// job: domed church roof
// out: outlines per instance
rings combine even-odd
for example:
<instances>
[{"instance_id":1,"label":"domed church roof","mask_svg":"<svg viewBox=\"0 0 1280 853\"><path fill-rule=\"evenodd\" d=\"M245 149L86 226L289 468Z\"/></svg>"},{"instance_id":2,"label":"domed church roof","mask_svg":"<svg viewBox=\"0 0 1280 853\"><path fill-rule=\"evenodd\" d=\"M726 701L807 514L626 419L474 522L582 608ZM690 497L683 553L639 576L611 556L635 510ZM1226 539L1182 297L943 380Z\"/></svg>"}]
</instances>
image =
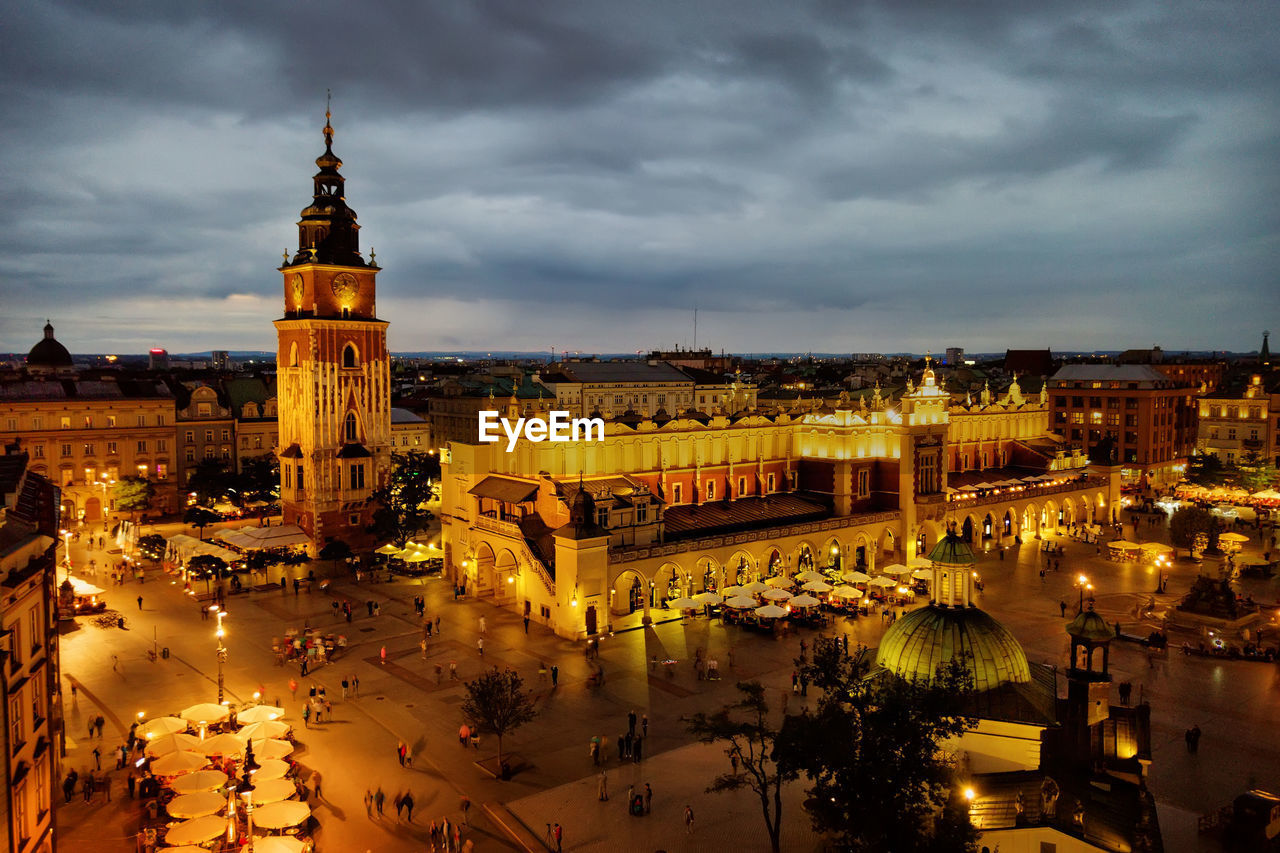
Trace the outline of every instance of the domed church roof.
<instances>
[{"instance_id":1,"label":"domed church roof","mask_svg":"<svg viewBox=\"0 0 1280 853\"><path fill-rule=\"evenodd\" d=\"M67 367L73 366L73 360L68 350L54 338L54 328L48 321L44 328L44 337L32 347L27 356L26 362L28 366L52 368Z\"/></svg>"},{"instance_id":2,"label":"domed church roof","mask_svg":"<svg viewBox=\"0 0 1280 853\"><path fill-rule=\"evenodd\" d=\"M877 664L908 680L932 681L939 667L962 657L973 677L974 689L980 692L994 689L1005 684L1030 682L1031 674L1025 652L1007 628L981 609L945 607L932 604L911 612L898 619L884 636L877 652Z\"/></svg>"},{"instance_id":3,"label":"domed church roof","mask_svg":"<svg viewBox=\"0 0 1280 853\"><path fill-rule=\"evenodd\" d=\"M974 554L970 545L950 530L947 535L943 536L928 555L927 559L934 563L952 566L972 566L975 562Z\"/></svg>"},{"instance_id":4,"label":"domed church roof","mask_svg":"<svg viewBox=\"0 0 1280 853\"><path fill-rule=\"evenodd\" d=\"M1091 608L1082 612L1069 623L1066 629L1068 634L1079 639L1095 642L1109 642L1113 636L1112 630L1101 616Z\"/></svg>"}]
</instances>

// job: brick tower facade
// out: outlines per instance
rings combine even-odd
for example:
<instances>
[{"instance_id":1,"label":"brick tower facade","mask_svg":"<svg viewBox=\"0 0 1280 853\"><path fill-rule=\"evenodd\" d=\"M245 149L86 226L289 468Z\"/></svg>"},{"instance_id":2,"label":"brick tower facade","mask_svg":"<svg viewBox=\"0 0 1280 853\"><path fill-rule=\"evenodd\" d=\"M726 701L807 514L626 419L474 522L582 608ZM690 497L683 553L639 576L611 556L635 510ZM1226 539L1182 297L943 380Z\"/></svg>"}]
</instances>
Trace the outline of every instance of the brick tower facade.
<instances>
[{"instance_id":1,"label":"brick tower facade","mask_svg":"<svg viewBox=\"0 0 1280 853\"><path fill-rule=\"evenodd\" d=\"M317 160L313 202L300 214L298 251L279 268L284 282L284 317L273 322L278 332L279 451L284 522L298 525L311 536L313 554L335 540L357 549L370 546L371 492L385 481L390 455L390 374L386 338L387 322L375 318L377 264L359 254L357 214L346 205L340 159L332 151L333 131L326 111L325 151Z\"/></svg>"}]
</instances>

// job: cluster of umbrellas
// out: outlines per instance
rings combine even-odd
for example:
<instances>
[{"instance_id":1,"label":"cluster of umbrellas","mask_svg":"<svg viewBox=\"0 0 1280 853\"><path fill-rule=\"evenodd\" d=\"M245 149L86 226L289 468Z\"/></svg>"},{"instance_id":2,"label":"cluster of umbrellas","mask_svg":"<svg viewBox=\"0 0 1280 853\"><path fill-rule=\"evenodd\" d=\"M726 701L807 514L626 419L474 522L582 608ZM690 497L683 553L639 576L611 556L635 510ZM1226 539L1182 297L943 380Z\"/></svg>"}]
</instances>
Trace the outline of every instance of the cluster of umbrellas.
<instances>
[{"instance_id":1,"label":"cluster of umbrellas","mask_svg":"<svg viewBox=\"0 0 1280 853\"><path fill-rule=\"evenodd\" d=\"M230 712L223 704L201 703L184 709L178 716L156 717L139 726L137 735L146 741L145 752L152 760L149 768L177 795L166 807L169 816L183 820L166 833L167 850L202 850L199 846L228 832L228 821L234 817L237 801L236 793L222 791L229 779L222 770L208 768L213 757L241 757L251 750L257 763L251 790L240 795L246 805L253 804L253 826L265 829L282 829L300 824L310 816L310 807L292 799L297 788L287 777L289 766L283 759L293 751L293 745L285 739L291 727L281 720L283 709L268 705L256 705L237 714L238 731L204 737L206 727L227 721ZM301 853L304 843L294 838L256 837L254 850L281 853ZM200 735L188 733L190 727L198 728Z\"/></svg>"},{"instance_id":2,"label":"cluster of umbrellas","mask_svg":"<svg viewBox=\"0 0 1280 853\"><path fill-rule=\"evenodd\" d=\"M430 543L417 543L410 540L403 549L389 543L376 549L376 553L401 559L405 562L414 563L424 562L433 556L432 552L437 550L435 545Z\"/></svg>"}]
</instances>

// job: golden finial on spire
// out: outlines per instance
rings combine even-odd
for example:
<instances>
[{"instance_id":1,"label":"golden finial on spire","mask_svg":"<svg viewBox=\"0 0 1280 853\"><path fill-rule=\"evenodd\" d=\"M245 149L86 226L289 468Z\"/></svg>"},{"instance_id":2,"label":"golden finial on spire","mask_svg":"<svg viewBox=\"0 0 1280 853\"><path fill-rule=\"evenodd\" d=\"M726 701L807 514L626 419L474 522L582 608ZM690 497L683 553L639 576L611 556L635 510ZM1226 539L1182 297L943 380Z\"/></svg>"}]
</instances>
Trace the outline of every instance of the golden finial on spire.
<instances>
[{"instance_id":1,"label":"golden finial on spire","mask_svg":"<svg viewBox=\"0 0 1280 853\"><path fill-rule=\"evenodd\" d=\"M326 124L323 131L326 142L326 146L330 147L332 143L333 131L331 124L331 90L326 88Z\"/></svg>"}]
</instances>

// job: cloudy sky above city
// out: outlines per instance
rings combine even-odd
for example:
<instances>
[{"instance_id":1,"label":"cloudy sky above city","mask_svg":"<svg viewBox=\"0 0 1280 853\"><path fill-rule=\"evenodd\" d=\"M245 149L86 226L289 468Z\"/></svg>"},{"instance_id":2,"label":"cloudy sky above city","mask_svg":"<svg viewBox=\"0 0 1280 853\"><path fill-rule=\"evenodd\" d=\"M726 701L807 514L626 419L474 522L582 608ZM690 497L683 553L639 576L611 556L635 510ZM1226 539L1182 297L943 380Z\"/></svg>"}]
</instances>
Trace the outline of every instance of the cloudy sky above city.
<instances>
[{"instance_id":1,"label":"cloudy sky above city","mask_svg":"<svg viewBox=\"0 0 1280 853\"><path fill-rule=\"evenodd\" d=\"M365 249L378 251L379 305L393 350L571 350L615 352L693 343L693 309L698 306L698 343L732 351L920 351L958 345L977 352L1008 347L1252 349L1277 319L1280 195L1280 7L1273 3L1153 2L690 2L416 2L35 2L14 4L5 15L0 100L5 179L0 185L0 351L26 351L48 316L72 352L273 348L282 302L281 251L295 247L297 214L309 201L328 87L333 90L335 141Z\"/></svg>"}]
</instances>

